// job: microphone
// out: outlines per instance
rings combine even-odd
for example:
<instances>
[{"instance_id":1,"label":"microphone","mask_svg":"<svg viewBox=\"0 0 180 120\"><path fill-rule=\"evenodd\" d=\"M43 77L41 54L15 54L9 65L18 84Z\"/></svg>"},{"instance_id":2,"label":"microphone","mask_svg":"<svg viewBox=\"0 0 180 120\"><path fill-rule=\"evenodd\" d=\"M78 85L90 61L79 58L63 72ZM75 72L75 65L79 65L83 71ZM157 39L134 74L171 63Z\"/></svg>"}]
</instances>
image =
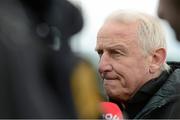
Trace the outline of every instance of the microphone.
<instances>
[{"instance_id":1,"label":"microphone","mask_svg":"<svg viewBox=\"0 0 180 120\"><path fill-rule=\"evenodd\" d=\"M117 104L110 102L101 102L100 105L100 107L102 114L103 119L108 120L122 120L123 119L123 115L121 110L120 109Z\"/></svg>"}]
</instances>

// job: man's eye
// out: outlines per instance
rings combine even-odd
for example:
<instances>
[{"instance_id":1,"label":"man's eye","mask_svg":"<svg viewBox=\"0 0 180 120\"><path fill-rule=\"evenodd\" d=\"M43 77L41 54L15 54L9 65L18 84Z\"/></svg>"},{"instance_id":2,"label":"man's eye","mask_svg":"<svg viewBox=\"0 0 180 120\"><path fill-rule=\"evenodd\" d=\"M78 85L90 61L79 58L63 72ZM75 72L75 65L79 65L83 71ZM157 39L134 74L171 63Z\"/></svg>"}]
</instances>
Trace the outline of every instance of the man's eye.
<instances>
[{"instance_id":1,"label":"man's eye","mask_svg":"<svg viewBox=\"0 0 180 120\"><path fill-rule=\"evenodd\" d=\"M124 56L125 54L123 52L117 51L111 51L111 55L114 57Z\"/></svg>"}]
</instances>

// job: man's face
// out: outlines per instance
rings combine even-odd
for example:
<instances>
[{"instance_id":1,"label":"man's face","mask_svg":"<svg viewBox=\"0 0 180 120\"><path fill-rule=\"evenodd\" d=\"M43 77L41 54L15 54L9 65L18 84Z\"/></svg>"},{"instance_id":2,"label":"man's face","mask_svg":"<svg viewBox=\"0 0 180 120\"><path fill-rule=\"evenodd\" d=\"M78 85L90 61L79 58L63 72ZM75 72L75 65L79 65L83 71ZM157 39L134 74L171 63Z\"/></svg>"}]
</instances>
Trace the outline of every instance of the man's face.
<instances>
[{"instance_id":1,"label":"man's face","mask_svg":"<svg viewBox=\"0 0 180 120\"><path fill-rule=\"evenodd\" d=\"M109 22L105 24L104 24L100 30L97 37L97 41L96 50L98 53L100 57L99 66L99 72L103 80L103 84L105 89L108 96L112 98L117 99L121 101L126 101L131 98L140 87L149 79L148 77L149 73L148 62L148 58L147 56L145 57L141 48L138 43L137 30L137 23L127 24L122 24L115 22Z\"/></svg>"},{"instance_id":2,"label":"man's face","mask_svg":"<svg viewBox=\"0 0 180 120\"><path fill-rule=\"evenodd\" d=\"M178 0L159 0L158 16L163 19L167 20L171 26L174 30L177 38L179 42L180 40L180 1Z\"/></svg>"}]
</instances>

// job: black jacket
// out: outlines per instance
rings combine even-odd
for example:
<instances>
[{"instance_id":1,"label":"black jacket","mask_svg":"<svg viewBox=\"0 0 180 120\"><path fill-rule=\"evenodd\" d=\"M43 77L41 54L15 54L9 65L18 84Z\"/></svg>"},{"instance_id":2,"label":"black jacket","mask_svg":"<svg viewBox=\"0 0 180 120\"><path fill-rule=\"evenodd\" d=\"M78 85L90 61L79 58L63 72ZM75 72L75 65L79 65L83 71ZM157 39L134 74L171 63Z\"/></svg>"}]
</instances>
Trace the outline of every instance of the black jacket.
<instances>
[{"instance_id":1,"label":"black jacket","mask_svg":"<svg viewBox=\"0 0 180 120\"><path fill-rule=\"evenodd\" d=\"M171 66L170 74L168 78L166 78L166 81L154 95L145 106L135 117L135 119L146 119L144 118L151 119L155 118L158 119L171 119L180 118L180 64L178 63L169 63Z\"/></svg>"}]
</instances>

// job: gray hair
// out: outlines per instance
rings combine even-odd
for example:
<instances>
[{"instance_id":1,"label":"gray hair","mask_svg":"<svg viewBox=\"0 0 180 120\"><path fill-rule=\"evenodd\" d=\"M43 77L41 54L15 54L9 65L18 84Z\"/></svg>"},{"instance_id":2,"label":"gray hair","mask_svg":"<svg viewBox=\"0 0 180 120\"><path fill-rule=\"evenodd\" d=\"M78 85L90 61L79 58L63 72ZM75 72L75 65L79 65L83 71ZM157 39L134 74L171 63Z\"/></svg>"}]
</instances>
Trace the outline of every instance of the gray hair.
<instances>
[{"instance_id":1,"label":"gray hair","mask_svg":"<svg viewBox=\"0 0 180 120\"><path fill-rule=\"evenodd\" d=\"M136 22L140 23L139 24L137 34L139 38L139 43L143 50L145 55L150 54L155 50L159 48L163 48L167 49L165 37L164 30L163 32L162 27L158 18L148 15L147 14L135 11L130 11L120 10L115 12L114 12L105 20L108 21L113 20L118 22L126 24ZM169 65L165 62L164 62L161 67L161 69L162 71L167 70L167 72L170 68Z\"/></svg>"}]
</instances>

